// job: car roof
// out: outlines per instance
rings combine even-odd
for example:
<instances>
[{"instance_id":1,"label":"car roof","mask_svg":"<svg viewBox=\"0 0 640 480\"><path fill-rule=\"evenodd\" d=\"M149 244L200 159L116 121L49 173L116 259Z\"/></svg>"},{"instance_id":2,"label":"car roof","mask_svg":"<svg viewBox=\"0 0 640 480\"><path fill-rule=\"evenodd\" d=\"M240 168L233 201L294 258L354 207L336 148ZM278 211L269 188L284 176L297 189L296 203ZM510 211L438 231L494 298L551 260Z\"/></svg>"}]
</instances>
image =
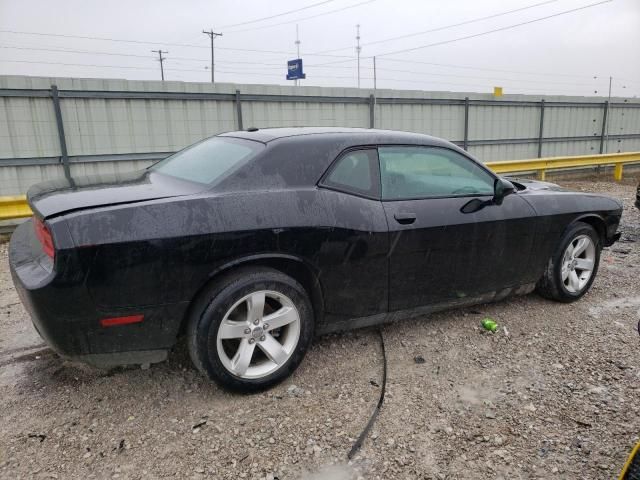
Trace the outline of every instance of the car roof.
<instances>
[{"instance_id":1,"label":"car roof","mask_svg":"<svg viewBox=\"0 0 640 480\"><path fill-rule=\"evenodd\" d=\"M219 135L230 137L240 138L267 143L284 138L304 136L313 136L332 137L343 140L345 135L349 135L359 142L367 143L418 144L440 146L450 146L450 143L442 139L423 134L391 130L341 127L286 127L282 128L269 128L251 129L240 131L227 132Z\"/></svg>"}]
</instances>

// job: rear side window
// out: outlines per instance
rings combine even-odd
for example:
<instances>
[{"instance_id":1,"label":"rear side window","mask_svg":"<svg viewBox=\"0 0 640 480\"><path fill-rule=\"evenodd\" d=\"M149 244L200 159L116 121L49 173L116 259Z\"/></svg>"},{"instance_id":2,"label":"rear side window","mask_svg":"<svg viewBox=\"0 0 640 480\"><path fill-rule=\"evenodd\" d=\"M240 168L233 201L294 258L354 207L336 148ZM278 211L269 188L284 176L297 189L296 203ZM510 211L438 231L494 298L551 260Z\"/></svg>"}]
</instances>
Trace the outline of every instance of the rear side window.
<instances>
[{"instance_id":1,"label":"rear side window","mask_svg":"<svg viewBox=\"0 0 640 480\"><path fill-rule=\"evenodd\" d=\"M209 185L215 185L231 175L254 157L264 148L263 144L247 140L224 137L213 137L186 148L152 166L151 170L182 179Z\"/></svg>"},{"instance_id":2,"label":"rear side window","mask_svg":"<svg viewBox=\"0 0 640 480\"><path fill-rule=\"evenodd\" d=\"M338 190L378 199L379 195L379 178L377 153L375 149L365 149L347 152L335 162L322 184Z\"/></svg>"}]
</instances>

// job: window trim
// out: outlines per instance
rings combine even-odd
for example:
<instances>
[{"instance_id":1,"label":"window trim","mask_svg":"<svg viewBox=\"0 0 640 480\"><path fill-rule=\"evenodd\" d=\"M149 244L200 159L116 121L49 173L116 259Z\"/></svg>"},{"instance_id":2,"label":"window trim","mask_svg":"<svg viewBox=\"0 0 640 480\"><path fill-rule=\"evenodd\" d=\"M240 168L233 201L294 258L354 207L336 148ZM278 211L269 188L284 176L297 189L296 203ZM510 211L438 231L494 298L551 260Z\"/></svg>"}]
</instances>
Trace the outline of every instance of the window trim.
<instances>
[{"instance_id":1,"label":"window trim","mask_svg":"<svg viewBox=\"0 0 640 480\"><path fill-rule=\"evenodd\" d=\"M321 177L317 183L317 187L329 190L351 195L362 198L379 201L381 200L381 180L380 163L377 145L363 145L361 146L353 146L341 151L331 163ZM375 170L372 174L372 181L377 181L375 195L370 195L354 189L344 188L331 184L326 183L326 181L338 164L342 158L351 153L365 150L370 150L374 151L375 157L373 164Z\"/></svg>"},{"instance_id":2,"label":"window trim","mask_svg":"<svg viewBox=\"0 0 640 480\"><path fill-rule=\"evenodd\" d=\"M481 194L477 193L467 194L432 195L416 197L408 197L389 199L382 198L382 170L380 156L378 151L378 160L379 164L378 169L380 177L380 200L383 202L388 202L407 201L433 199L460 198L469 198L488 197L494 194ZM469 156L466 152L463 153L455 149L446 146L418 144L381 144L376 147L413 147L446 150L458 154L474 164L487 173L493 179L495 189L495 182L499 177L482 163Z\"/></svg>"}]
</instances>

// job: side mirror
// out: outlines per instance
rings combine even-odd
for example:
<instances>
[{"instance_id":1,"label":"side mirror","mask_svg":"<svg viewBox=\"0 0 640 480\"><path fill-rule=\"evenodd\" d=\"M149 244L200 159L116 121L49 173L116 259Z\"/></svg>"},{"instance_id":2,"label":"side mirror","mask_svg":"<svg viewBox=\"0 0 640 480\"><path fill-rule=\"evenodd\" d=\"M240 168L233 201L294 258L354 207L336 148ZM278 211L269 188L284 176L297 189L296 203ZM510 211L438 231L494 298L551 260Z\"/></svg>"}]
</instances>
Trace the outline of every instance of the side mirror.
<instances>
[{"instance_id":1,"label":"side mirror","mask_svg":"<svg viewBox=\"0 0 640 480\"><path fill-rule=\"evenodd\" d=\"M494 191L493 202L497 205L501 205L505 197L515 192L516 188L512 183L498 176L494 183Z\"/></svg>"}]
</instances>

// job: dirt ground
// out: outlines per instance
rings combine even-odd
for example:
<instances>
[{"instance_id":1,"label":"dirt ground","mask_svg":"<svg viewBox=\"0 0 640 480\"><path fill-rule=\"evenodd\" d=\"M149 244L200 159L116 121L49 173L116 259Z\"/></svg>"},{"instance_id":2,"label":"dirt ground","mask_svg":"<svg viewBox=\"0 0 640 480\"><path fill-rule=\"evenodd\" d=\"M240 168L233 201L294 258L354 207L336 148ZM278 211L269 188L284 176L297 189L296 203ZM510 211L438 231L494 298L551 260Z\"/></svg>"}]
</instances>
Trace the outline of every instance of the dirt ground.
<instances>
[{"instance_id":1,"label":"dirt ground","mask_svg":"<svg viewBox=\"0 0 640 480\"><path fill-rule=\"evenodd\" d=\"M640 439L640 218L633 204L635 185L604 182L559 182L574 189L606 193L625 201L621 241L603 252L600 271L591 291L580 301L571 305L548 302L534 294L493 304L452 311L382 328L388 360L387 400L360 453L350 462L345 456L371 414L379 397L382 373L382 349L375 329L318 338L300 368L287 382L264 393L247 396L228 393L211 384L192 368L184 348L179 346L168 361L145 370L133 368L102 371L64 361L46 348L34 330L12 286L7 264L7 245L0 245L0 478L149 478L346 479L520 479L615 479L631 447ZM484 332L478 324L488 315L501 325L496 334ZM423 356L425 363L416 363L415 356Z\"/></svg>"}]
</instances>

